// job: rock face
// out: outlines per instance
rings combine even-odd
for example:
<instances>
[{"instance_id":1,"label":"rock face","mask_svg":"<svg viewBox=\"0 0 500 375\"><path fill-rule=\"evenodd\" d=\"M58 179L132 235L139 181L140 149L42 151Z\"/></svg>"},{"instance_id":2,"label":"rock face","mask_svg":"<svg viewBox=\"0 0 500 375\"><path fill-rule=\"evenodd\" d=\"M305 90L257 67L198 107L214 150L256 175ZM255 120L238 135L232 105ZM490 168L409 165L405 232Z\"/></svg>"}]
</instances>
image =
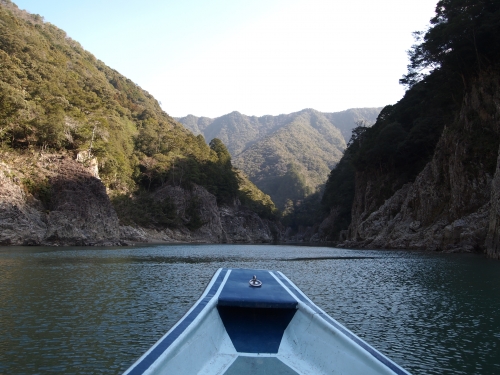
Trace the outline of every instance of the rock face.
<instances>
[{"instance_id":1,"label":"rock face","mask_svg":"<svg viewBox=\"0 0 500 375\"><path fill-rule=\"evenodd\" d=\"M491 186L491 194L490 207L488 221L488 231L486 239L486 252L491 257L499 259L500 257L500 149L499 152L499 156L497 160L497 166Z\"/></svg>"},{"instance_id":2,"label":"rock face","mask_svg":"<svg viewBox=\"0 0 500 375\"><path fill-rule=\"evenodd\" d=\"M190 231L186 228L181 227L174 231L170 230L170 236L176 239L184 241L215 242L221 242L223 238L223 232L217 204L215 196L210 193L200 186L196 186L190 191L177 186L166 186L155 192L155 199L160 200L168 198L174 204L177 216L186 224L190 223L194 215L198 215L199 220L202 223L200 227ZM196 201L194 210L191 213L190 206Z\"/></svg>"},{"instance_id":3,"label":"rock face","mask_svg":"<svg viewBox=\"0 0 500 375\"><path fill-rule=\"evenodd\" d=\"M230 205L224 205L218 206L215 196L200 186L196 186L190 191L177 186L166 186L155 192L155 199L160 200L168 198L174 204L177 215L187 225L172 229L167 229L160 231L148 231L150 237L157 240L168 241L172 240L186 242L221 243L267 243L279 240L282 235L282 228L277 224L261 218L254 212L244 207L237 200ZM188 227L193 215L197 215L200 222L199 227L189 230ZM196 204L193 212L190 207L194 201Z\"/></svg>"},{"instance_id":4,"label":"rock face","mask_svg":"<svg viewBox=\"0 0 500 375\"><path fill-rule=\"evenodd\" d=\"M76 160L80 163L86 166L86 169L90 172L92 176L98 178L99 180L99 174L98 163L97 158L93 156L89 150L85 150L77 153Z\"/></svg>"},{"instance_id":5,"label":"rock face","mask_svg":"<svg viewBox=\"0 0 500 375\"><path fill-rule=\"evenodd\" d=\"M120 234L118 218L106 193L104 185L80 164L67 157L61 156L40 157L38 171L44 171L47 184L47 189L44 202L37 198L24 188L18 175L25 181L29 181L29 176L20 174L19 170L15 171L5 163L0 163L0 243L4 245L85 245L106 244L113 245L120 244Z\"/></svg>"},{"instance_id":6,"label":"rock face","mask_svg":"<svg viewBox=\"0 0 500 375\"><path fill-rule=\"evenodd\" d=\"M236 202L233 206L227 206L221 207L220 212L221 222L224 234L223 242L228 243L268 243L273 241L277 241L281 239L283 230L278 224L262 219L255 213L243 207Z\"/></svg>"},{"instance_id":7,"label":"rock face","mask_svg":"<svg viewBox=\"0 0 500 375\"><path fill-rule=\"evenodd\" d=\"M28 245L41 243L46 233L46 215L39 210L44 208L40 203L34 200L29 202L25 193L21 188L19 184L19 178L13 175L12 169L6 163L0 163L0 245Z\"/></svg>"},{"instance_id":8,"label":"rock face","mask_svg":"<svg viewBox=\"0 0 500 375\"><path fill-rule=\"evenodd\" d=\"M461 110L454 123L445 128L432 159L414 181L403 186L390 198L378 206L376 187L384 177L357 174L355 198L352 210L352 221L349 229L347 246L352 245L379 248L400 248L457 251L467 251L486 252L490 257L500 258L500 151L497 146L500 133L500 88L497 74L491 73L481 75L465 98Z\"/></svg>"},{"instance_id":9,"label":"rock face","mask_svg":"<svg viewBox=\"0 0 500 375\"><path fill-rule=\"evenodd\" d=\"M202 187L196 185L190 190L172 186L166 186L154 192L153 199L160 201L168 198L173 205L179 222L173 229L155 229L119 225L119 220L102 183L96 176L94 165L87 166L67 156L55 155L36 156L37 162L33 163L34 157L27 157L0 163L0 245L121 245L133 242L149 242L154 241L173 242L236 243L259 243L279 240L283 231L279 224L262 219L255 213L244 207L237 201L230 205L218 206L215 196ZM23 165L23 168L13 167Z\"/></svg>"},{"instance_id":10,"label":"rock face","mask_svg":"<svg viewBox=\"0 0 500 375\"><path fill-rule=\"evenodd\" d=\"M58 165L57 174L49 179L51 188L50 209L47 219L47 230L44 242L48 243L80 245L109 244L119 243L120 234L118 218L101 181L92 175L89 171L73 161L63 159Z\"/></svg>"}]
</instances>

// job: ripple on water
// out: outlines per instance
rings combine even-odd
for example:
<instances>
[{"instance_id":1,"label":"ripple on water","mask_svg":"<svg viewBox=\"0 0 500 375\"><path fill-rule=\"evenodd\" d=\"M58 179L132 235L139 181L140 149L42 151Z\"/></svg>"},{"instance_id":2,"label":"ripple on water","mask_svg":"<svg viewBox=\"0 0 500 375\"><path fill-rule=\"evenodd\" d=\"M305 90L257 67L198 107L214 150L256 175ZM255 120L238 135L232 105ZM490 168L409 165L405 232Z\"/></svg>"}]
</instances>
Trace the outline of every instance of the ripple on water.
<instances>
[{"instance_id":1,"label":"ripple on water","mask_svg":"<svg viewBox=\"0 0 500 375\"><path fill-rule=\"evenodd\" d=\"M1 248L0 257L0 373L19 374L51 373L80 374L119 374L127 368L171 327L196 301L218 267L260 268L280 270L297 284L309 297L329 314L372 345L415 374L487 374L500 373L500 288L500 264L479 257L454 255L432 255L410 252L365 251L312 247L232 245L189 246L185 245L110 249Z\"/></svg>"}]
</instances>

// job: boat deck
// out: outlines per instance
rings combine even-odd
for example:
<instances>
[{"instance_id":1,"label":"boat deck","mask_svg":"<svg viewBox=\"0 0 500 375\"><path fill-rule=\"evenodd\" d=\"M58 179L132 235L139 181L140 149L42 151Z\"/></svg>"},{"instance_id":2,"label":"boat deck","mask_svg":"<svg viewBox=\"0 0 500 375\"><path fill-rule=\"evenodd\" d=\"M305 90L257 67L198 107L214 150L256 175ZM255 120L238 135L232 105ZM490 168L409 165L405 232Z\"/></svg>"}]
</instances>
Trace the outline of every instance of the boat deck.
<instances>
[{"instance_id":1,"label":"boat deck","mask_svg":"<svg viewBox=\"0 0 500 375\"><path fill-rule=\"evenodd\" d=\"M299 375L299 374L281 361L275 357L254 357L238 356L236 360L231 365L223 374L226 375L264 375L268 374L279 375Z\"/></svg>"}]
</instances>

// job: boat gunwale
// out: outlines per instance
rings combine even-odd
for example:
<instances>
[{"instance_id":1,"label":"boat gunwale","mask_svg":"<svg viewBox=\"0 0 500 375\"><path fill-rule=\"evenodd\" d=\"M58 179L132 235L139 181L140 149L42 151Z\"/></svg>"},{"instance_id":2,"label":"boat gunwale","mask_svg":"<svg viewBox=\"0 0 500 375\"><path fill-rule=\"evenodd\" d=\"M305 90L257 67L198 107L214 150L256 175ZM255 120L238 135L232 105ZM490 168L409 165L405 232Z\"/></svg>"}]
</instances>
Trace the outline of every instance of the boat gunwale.
<instances>
[{"instance_id":1,"label":"boat gunwale","mask_svg":"<svg viewBox=\"0 0 500 375\"><path fill-rule=\"evenodd\" d=\"M366 342L356 335L325 312L320 308L311 300L289 279L280 271L268 271L273 275L274 275L284 288L288 290L291 295L295 297L299 303L298 307L306 307L312 310L313 314L319 317L329 326L337 330L346 337L367 352L378 361L398 375L410 375L410 373ZM282 281L284 281L289 285L284 285Z\"/></svg>"},{"instance_id":2,"label":"boat gunwale","mask_svg":"<svg viewBox=\"0 0 500 375\"><path fill-rule=\"evenodd\" d=\"M147 373L148 370L154 370L154 364L178 339L190 329L193 329L195 325L193 324L203 313L207 311L206 306L220 294L221 288L231 273L231 269L219 268L212 277L210 282L205 289L203 293L197 301L177 322L173 327L169 330L147 351L124 372L123 375L139 375ZM199 311L194 311L199 308ZM186 326L179 328L182 325Z\"/></svg>"}]
</instances>

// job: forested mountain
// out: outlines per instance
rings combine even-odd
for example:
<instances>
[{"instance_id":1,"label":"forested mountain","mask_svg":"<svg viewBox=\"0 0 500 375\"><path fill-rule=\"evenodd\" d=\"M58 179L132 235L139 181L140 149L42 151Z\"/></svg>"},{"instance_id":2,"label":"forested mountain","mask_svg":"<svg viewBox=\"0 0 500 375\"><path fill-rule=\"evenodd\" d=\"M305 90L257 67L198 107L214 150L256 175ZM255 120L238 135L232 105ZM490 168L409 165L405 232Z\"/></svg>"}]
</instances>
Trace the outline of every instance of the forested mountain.
<instances>
[{"instance_id":1,"label":"forested mountain","mask_svg":"<svg viewBox=\"0 0 500 375\"><path fill-rule=\"evenodd\" d=\"M286 115L257 117L243 115L236 111L215 119L204 117L187 116L177 119L196 134L201 134L208 140L215 138L221 139L227 146L232 155L235 166L243 170L260 189L270 195L279 208L284 209L286 205L300 200L314 192L325 182L329 172L340 159L351 131L357 121L368 125L373 123L381 109L375 108L362 108L333 113L323 113L310 109Z\"/></svg>"},{"instance_id":2,"label":"forested mountain","mask_svg":"<svg viewBox=\"0 0 500 375\"><path fill-rule=\"evenodd\" d=\"M232 156L236 156L258 141L271 134L290 123L297 117L306 112L316 113L326 118L331 124L331 126L336 128L340 131L346 143L351 135L351 130L355 127L355 123L363 121L370 125L374 123L381 109L382 108L356 108L345 110L340 112L328 113L316 111L312 109L306 109L296 113L273 116L268 115L259 117L244 115L236 111L218 118L198 117L191 115L176 119L189 129L196 135L202 134L208 142L214 138L219 138L226 144Z\"/></svg>"},{"instance_id":3,"label":"forested mountain","mask_svg":"<svg viewBox=\"0 0 500 375\"><path fill-rule=\"evenodd\" d=\"M145 207L155 207L148 213L149 223L172 227L188 223L180 219L166 199L161 210L147 195L162 187L171 186L189 190L200 185L217 197L217 202L231 204L239 198L269 217L275 208L270 199L260 192L242 175L233 169L230 156L222 142L214 139L209 146L201 135L196 136L164 112L153 97L133 82L107 66L66 35L64 31L44 21L42 17L20 10L10 0L0 0L0 150L3 160L25 160L13 166L22 177L24 187L36 198L40 198L38 186L49 186L43 191L50 191L47 173L35 172L29 168L36 164L36 155L51 154L73 158L86 155L81 161L88 164L96 161L101 181L117 204L118 213L126 222L134 222L131 215L137 218ZM193 219L191 227L204 224ZM50 199L46 199L46 209L50 212Z\"/></svg>"},{"instance_id":4,"label":"forested mountain","mask_svg":"<svg viewBox=\"0 0 500 375\"><path fill-rule=\"evenodd\" d=\"M494 257L500 257L499 230L500 216L500 166L498 161L500 137L500 2L487 0L440 0L437 5L435 17L431 21L431 27L425 32L415 33L416 43L410 51L410 63L408 73L400 81L409 88L402 100L383 109L372 127L355 129L353 138L342 159L330 174L322 201L324 214L329 215L319 228L318 237L353 241L358 246L396 248L414 248L456 251L483 251Z\"/></svg>"},{"instance_id":5,"label":"forested mountain","mask_svg":"<svg viewBox=\"0 0 500 375\"><path fill-rule=\"evenodd\" d=\"M324 183L329 172L341 157L346 145L341 132L328 121L321 113L311 110L305 110L287 117L287 121L277 130L256 142L235 157L235 165L242 169L260 189L269 194L278 207L284 209L287 202L291 203L300 200L313 193Z\"/></svg>"}]
</instances>

